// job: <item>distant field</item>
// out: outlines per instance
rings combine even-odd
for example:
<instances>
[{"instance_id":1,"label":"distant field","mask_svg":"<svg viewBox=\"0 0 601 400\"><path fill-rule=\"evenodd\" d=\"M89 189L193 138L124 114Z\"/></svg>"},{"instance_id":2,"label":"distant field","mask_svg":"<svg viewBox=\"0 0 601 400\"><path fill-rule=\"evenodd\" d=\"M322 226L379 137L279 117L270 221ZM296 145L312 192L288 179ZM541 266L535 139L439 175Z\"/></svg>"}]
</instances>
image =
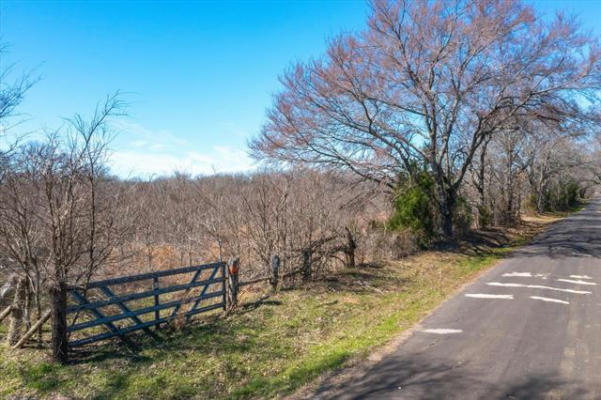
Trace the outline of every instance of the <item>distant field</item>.
<instances>
[{"instance_id":1,"label":"distant field","mask_svg":"<svg viewBox=\"0 0 601 400\"><path fill-rule=\"evenodd\" d=\"M182 332L165 332L162 343L143 343L141 352L135 355L111 342L73 365L60 366L47 363L44 350L24 350L10 356L4 346L0 351L0 398L30 395L48 397L58 394L74 398L161 399L197 398L202 399L249 398L267 398L292 392L328 371L358 362L374 348L383 344L417 322L463 284L540 230L542 226L557 218L529 218L528 224L505 235L498 232L487 233L485 242L467 243L458 249L449 251L428 251L412 257L378 266L361 267L334 275L325 280L274 294L257 303L255 298L247 294L244 306L234 313L190 327Z\"/></svg>"}]
</instances>

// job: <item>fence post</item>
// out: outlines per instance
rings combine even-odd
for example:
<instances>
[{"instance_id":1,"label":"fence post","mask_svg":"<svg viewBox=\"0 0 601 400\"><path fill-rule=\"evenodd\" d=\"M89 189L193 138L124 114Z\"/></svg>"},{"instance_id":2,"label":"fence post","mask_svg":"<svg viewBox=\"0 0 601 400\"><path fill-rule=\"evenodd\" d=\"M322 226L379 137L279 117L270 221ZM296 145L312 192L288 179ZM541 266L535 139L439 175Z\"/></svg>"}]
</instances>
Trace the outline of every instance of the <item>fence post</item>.
<instances>
[{"instance_id":1,"label":"fence post","mask_svg":"<svg viewBox=\"0 0 601 400\"><path fill-rule=\"evenodd\" d=\"M59 283L50 287L51 312L52 320L52 356L55 361L62 363L68 362L68 349L67 326L66 316L67 298L67 291L64 284Z\"/></svg>"},{"instance_id":2,"label":"fence post","mask_svg":"<svg viewBox=\"0 0 601 400\"><path fill-rule=\"evenodd\" d=\"M272 274L273 274L272 278L270 282L272 286L273 291L276 291L278 285L279 275L280 259L278 255L274 255L272 259Z\"/></svg>"},{"instance_id":3,"label":"fence post","mask_svg":"<svg viewBox=\"0 0 601 400\"><path fill-rule=\"evenodd\" d=\"M303 255L303 280L307 281L311 279L311 259L312 257L310 248L305 248L302 253Z\"/></svg>"},{"instance_id":4,"label":"fence post","mask_svg":"<svg viewBox=\"0 0 601 400\"><path fill-rule=\"evenodd\" d=\"M350 229L347 226L346 230L347 234L347 244L345 254L346 252L346 268L356 268L355 253L357 246L356 242Z\"/></svg>"},{"instance_id":5,"label":"fence post","mask_svg":"<svg viewBox=\"0 0 601 400\"><path fill-rule=\"evenodd\" d=\"M239 257L231 257L228 261L228 286L229 308L233 308L237 306L238 299L239 279L239 275L240 261Z\"/></svg>"}]
</instances>

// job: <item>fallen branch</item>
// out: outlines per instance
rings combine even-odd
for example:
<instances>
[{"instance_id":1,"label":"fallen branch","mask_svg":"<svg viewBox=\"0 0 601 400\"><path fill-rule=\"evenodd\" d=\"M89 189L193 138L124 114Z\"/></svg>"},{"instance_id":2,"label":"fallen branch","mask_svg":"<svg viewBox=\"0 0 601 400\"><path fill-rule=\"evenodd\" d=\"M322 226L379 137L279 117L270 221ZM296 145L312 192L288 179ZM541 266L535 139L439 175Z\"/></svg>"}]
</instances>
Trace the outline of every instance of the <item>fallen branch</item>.
<instances>
[{"instance_id":1,"label":"fallen branch","mask_svg":"<svg viewBox=\"0 0 601 400\"><path fill-rule=\"evenodd\" d=\"M16 349L18 348L37 331L38 328L49 319L51 314L51 310L47 310L45 314L34 324L31 327L17 343L12 346L12 349Z\"/></svg>"}]
</instances>

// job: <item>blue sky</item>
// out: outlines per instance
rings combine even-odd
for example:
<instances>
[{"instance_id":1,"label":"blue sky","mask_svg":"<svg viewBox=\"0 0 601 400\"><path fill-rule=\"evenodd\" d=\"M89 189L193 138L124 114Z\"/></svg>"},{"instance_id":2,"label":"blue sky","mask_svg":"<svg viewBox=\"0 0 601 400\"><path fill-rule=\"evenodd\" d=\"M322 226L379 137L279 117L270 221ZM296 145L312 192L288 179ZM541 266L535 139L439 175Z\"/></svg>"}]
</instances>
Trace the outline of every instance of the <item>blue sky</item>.
<instances>
[{"instance_id":1,"label":"blue sky","mask_svg":"<svg viewBox=\"0 0 601 400\"><path fill-rule=\"evenodd\" d=\"M124 92L129 115L116 123L118 135L112 144L111 168L121 176L146 176L166 174L178 169L200 174L249 170L253 166L246 154L246 141L259 131L272 96L279 88L277 77L290 63L322 54L328 38L342 32L363 28L368 7L364 1L200 1L190 2L96 1L80 2L22 1L0 0L0 39L9 45L9 53L0 62L0 67L16 63L16 70L33 70L41 79L29 92L19 111L26 120L18 129L28 131L60 126L63 118L78 112L87 113L107 94L120 90ZM536 6L548 14L559 9L579 14L585 26L594 29L601 17L601 0L548 0L535 2Z\"/></svg>"}]
</instances>

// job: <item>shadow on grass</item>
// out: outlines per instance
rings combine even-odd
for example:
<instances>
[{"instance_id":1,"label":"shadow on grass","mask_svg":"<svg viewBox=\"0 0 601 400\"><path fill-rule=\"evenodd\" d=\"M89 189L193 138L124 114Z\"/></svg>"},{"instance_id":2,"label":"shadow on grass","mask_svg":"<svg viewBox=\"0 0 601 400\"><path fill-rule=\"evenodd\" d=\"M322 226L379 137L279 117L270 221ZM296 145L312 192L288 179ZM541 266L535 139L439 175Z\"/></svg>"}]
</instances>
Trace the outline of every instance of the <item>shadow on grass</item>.
<instances>
[{"instance_id":1,"label":"shadow on grass","mask_svg":"<svg viewBox=\"0 0 601 400\"><path fill-rule=\"evenodd\" d=\"M278 306L282 305L282 302L278 300L270 300L272 294L268 294L259 298L258 300L241 304L235 312L238 314L248 313L249 312L255 310L261 306Z\"/></svg>"},{"instance_id":2,"label":"shadow on grass","mask_svg":"<svg viewBox=\"0 0 601 400\"><path fill-rule=\"evenodd\" d=\"M72 352L70 363L72 365L97 363L114 359L121 359L133 364L142 364L156 362L169 358L170 353L175 352L196 351L200 353L213 353L217 348L221 352L244 352L253 344L247 332L262 329L261 321L255 321L251 318L241 318L245 314L264 306L272 307L283 305L282 301L276 300L270 300L270 295L263 297L256 301L242 304L232 315L225 314L209 316L184 327L180 329L176 329L170 326L166 326L153 332L157 335L158 341L140 333L127 336L139 347L140 351L133 351L125 345L116 341L104 342L82 348ZM241 332L245 332L244 340L240 343L233 339Z\"/></svg>"},{"instance_id":3,"label":"shadow on grass","mask_svg":"<svg viewBox=\"0 0 601 400\"><path fill-rule=\"evenodd\" d=\"M106 399L113 398L125 389L129 384L131 374L127 373L119 372L121 373L111 375L107 378L103 389L94 395L94 399Z\"/></svg>"},{"instance_id":4,"label":"shadow on grass","mask_svg":"<svg viewBox=\"0 0 601 400\"><path fill-rule=\"evenodd\" d=\"M115 342L109 342L73 353L71 365L63 366L45 365L26 368L21 375L24 385L43 394L51 393L57 389L68 394L70 389L62 386L67 382L77 381L77 374L87 374L86 380L94 379L93 398L133 398L139 394L139 398L154 398L153 394L161 394L160 398L190 398L202 393L210 398L217 397L220 382L235 382L248 374L236 361L247 357L262 359L282 357L281 350L261 336L263 327L261 319L247 318L240 315L235 318L218 318L209 323L192 325L178 331L168 329L160 330L160 342L156 343L140 334L134 338L141 349L140 353L131 353ZM204 373L211 370L212 366L219 371L218 375ZM92 367L96 372L95 377L89 372ZM274 301L266 304L280 304ZM193 366L198 365L197 371Z\"/></svg>"},{"instance_id":5,"label":"shadow on grass","mask_svg":"<svg viewBox=\"0 0 601 400\"><path fill-rule=\"evenodd\" d=\"M234 399L238 399L261 396L268 397L277 393L282 394L289 394L298 387L309 382L325 371L340 368L350 357L352 353L345 351L341 351L336 353L314 358L312 362L304 364L300 367L290 370L285 374L274 377L262 377L253 379L243 387L232 392L230 397Z\"/></svg>"},{"instance_id":6,"label":"shadow on grass","mask_svg":"<svg viewBox=\"0 0 601 400\"><path fill-rule=\"evenodd\" d=\"M59 387L61 383L58 372L61 367L45 362L28 368L19 369L19 373L25 385L42 393L47 393Z\"/></svg>"},{"instance_id":7,"label":"shadow on grass","mask_svg":"<svg viewBox=\"0 0 601 400\"><path fill-rule=\"evenodd\" d=\"M409 282L408 278L399 276L398 271L393 271L383 267L376 269L346 269L319 281L313 281L311 291L315 293L332 292L332 291L344 294L360 294L371 293L384 290L395 290Z\"/></svg>"}]
</instances>

